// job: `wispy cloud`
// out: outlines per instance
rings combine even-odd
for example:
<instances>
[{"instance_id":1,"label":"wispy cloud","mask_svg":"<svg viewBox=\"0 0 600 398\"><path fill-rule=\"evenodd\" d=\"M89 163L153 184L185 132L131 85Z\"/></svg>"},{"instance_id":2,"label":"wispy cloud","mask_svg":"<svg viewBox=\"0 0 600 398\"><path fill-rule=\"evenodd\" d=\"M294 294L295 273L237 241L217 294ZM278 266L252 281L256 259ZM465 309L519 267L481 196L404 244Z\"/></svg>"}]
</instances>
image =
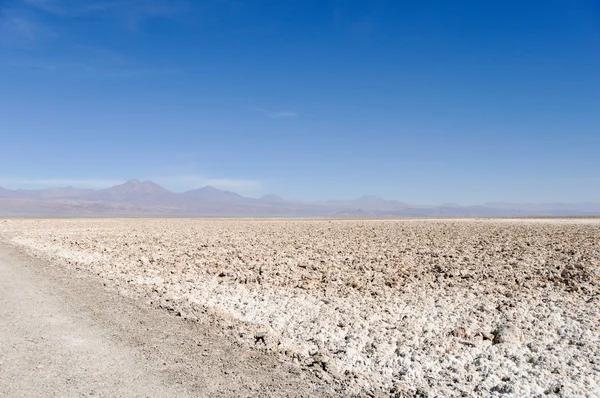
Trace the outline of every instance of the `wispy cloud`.
<instances>
[{"instance_id":1,"label":"wispy cloud","mask_svg":"<svg viewBox=\"0 0 600 398\"><path fill-rule=\"evenodd\" d=\"M49 14L57 18L65 19L97 16L111 18L118 22L123 26L136 32L145 20L155 18L172 18L187 11L189 7L188 1L144 0L91 0L87 1L69 0L21 0L22 4L39 12Z\"/></svg>"},{"instance_id":2,"label":"wispy cloud","mask_svg":"<svg viewBox=\"0 0 600 398\"><path fill-rule=\"evenodd\" d=\"M56 0L21 0L24 5L30 6L42 11L53 14L58 15L63 15L67 11L64 3Z\"/></svg>"},{"instance_id":3,"label":"wispy cloud","mask_svg":"<svg viewBox=\"0 0 600 398\"><path fill-rule=\"evenodd\" d=\"M0 45L11 47L15 46L19 48L27 47L39 40L53 36L52 35L51 29L38 21L34 16L16 9L0 9Z\"/></svg>"},{"instance_id":4,"label":"wispy cloud","mask_svg":"<svg viewBox=\"0 0 600 398\"><path fill-rule=\"evenodd\" d=\"M79 37L78 22L83 18L92 18L108 21L111 29L119 30L138 30L143 21L153 18L170 18L181 14L188 1L168 2L164 0L122 0L116 1L89 0L17 0L3 6L0 0L0 47L5 47L10 50L18 50L2 60L6 65L22 68L35 69L46 72L63 72L73 77L139 77L168 75L181 72L181 68L165 65L149 65L136 61L131 55L121 54L110 49L87 44ZM61 49L57 51L48 51L48 49Z\"/></svg>"},{"instance_id":5,"label":"wispy cloud","mask_svg":"<svg viewBox=\"0 0 600 398\"><path fill-rule=\"evenodd\" d=\"M211 177L197 173L181 173L176 174L153 176L144 176L143 180L151 180L168 189L179 192L200 188L209 185L219 189L233 191L237 193L249 195L262 194L264 189L263 183L258 180L234 178L221 178ZM0 186L11 189L39 189L51 187L65 187L69 186L79 188L103 189L124 183L128 178L119 179L113 178L26 178L5 177L7 178L0 178Z\"/></svg>"},{"instance_id":6,"label":"wispy cloud","mask_svg":"<svg viewBox=\"0 0 600 398\"><path fill-rule=\"evenodd\" d=\"M156 177L152 180L168 188L178 191L184 191L203 187L209 185L219 189L230 190L240 193L250 193L259 191L263 189L262 183L258 180L229 178L218 178L210 177L200 174L189 173L191 174L182 174Z\"/></svg>"},{"instance_id":7,"label":"wispy cloud","mask_svg":"<svg viewBox=\"0 0 600 398\"><path fill-rule=\"evenodd\" d=\"M296 111L290 110L281 110L277 111L261 108L253 108L254 111L260 113L269 118L291 118L298 117L298 113Z\"/></svg>"},{"instance_id":8,"label":"wispy cloud","mask_svg":"<svg viewBox=\"0 0 600 398\"><path fill-rule=\"evenodd\" d=\"M0 178L0 184L10 188L34 188L57 187L62 187L71 186L81 188L105 188L120 184L124 182L124 180L112 179L82 179L60 178L25 179L21 178Z\"/></svg>"},{"instance_id":9,"label":"wispy cloud","mask_svg":"<svg viewBox=\"0 0 600 398\"><path fill-rule=\"evenodd\" d=\"M23 17L13 17L9 19L7 23L11 25L14 30L29 40L34 40L36 37L36 24L29 20Z\"/></svg>"},{"instance_id":10,"label":"wispy cloud","mask_svg":"<svg viewBox=\"0 0 600 398\"><path fill-rule=\"evenodd\" d=\"M15 67L22 68L36 69L48 72L63 72L67 73L72 77L101 77L118 78L145 77L175 74L181 71L177 68L155 68L139 66L132 64L124 64L105 62L93 62L93 59L88 59L84 61L73 61L69 59L24 58L11 61L10 65Z\"/></svg>"}]
</instances>

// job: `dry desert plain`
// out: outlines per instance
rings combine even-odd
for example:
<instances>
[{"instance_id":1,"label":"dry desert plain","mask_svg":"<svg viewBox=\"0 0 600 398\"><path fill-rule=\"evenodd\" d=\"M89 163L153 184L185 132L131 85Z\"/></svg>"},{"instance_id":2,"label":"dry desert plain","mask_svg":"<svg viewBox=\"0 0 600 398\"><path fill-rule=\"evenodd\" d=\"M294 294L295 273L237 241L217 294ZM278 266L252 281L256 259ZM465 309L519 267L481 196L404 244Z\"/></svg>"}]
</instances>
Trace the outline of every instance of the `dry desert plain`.
<instances>
[{"instance_id":1,"label":"dry desert plain","mask_svg":"<svg viewBox=\"0 0 600 398\"><path fill-rule=\"evenodd\" d=\"M319 376L334 395L413 396L431 397L472 396L547 396L584 397L600 396L600 219L532 220L247 220L225 219L11 219L0 222L0 239L34 256L44 258L70 272L88 272L105 284L159 307L171 310L190 320L212 318L216 327L246 346L277 354Z\"/></svg>"}]
</instances>

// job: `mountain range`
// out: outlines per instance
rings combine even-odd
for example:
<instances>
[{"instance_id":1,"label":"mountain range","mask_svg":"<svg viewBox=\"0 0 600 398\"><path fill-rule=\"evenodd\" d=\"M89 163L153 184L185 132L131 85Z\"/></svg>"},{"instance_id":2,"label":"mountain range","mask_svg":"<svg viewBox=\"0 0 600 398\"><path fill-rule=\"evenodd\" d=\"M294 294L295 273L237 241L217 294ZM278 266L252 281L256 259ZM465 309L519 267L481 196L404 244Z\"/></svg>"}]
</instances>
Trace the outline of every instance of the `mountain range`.
<instances>
[{"instance_id":1,"label":"mountain range","mask_svg":"<svg viewBox=\"0 0 600 398\"><path fill-rule=\"evenodd\" d=\"M439 206L425 206L384 199L373 195L364 196L355 200L334 200L323 202L314 202L285 199L273 194L257 198L244 197L236 193L222 190L209 186L181 193L172 192L151 181L133 179L120 185L98 190L69 187L32 190L11 190L0 187L0 215L9 216L27 215L120 216L193 216L258 217L411 217L460 216L571 216L600 215L600 203L509 203L501 202L472 206L462 206L450 203Z\"/></svg>"}]
</instances>

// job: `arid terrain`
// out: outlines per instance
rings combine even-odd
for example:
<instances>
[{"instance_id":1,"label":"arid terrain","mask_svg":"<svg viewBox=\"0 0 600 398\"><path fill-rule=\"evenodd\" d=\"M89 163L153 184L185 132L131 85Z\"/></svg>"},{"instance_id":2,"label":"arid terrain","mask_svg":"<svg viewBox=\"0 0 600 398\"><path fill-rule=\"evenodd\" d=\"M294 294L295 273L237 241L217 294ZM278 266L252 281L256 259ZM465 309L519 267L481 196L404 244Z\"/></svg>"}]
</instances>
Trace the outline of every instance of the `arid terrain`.
<instances>
[{"instance_id":1,"label":"arid terrain","mask_svg":"<svg viewBox=\"0 0 600 398\"><path fill-rule=\"evenodd\" d=\"M418 396L426 397L475 396L542 396L587 397L600 396L600 220L596 219L357 220L127 219L9 219L0 221L0 241L60 267L66 274L82 272L92 275L102 285L154 307L169 310L187 319L207 323L242 346L279 356L317 376L333 395Z\"/></svg>"}]
</instances>

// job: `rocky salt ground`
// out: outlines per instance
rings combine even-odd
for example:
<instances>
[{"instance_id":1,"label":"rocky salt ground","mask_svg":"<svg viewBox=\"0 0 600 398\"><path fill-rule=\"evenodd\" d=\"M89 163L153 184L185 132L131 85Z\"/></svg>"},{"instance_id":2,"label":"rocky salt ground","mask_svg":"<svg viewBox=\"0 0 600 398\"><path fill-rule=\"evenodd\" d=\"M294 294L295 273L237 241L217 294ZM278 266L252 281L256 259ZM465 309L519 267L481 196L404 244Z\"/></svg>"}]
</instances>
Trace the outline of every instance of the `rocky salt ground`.
<instances>
[{"instance_id":1,"label":"rocky salt ground","mask_svg":"<svg viewBox=\"0 0 600 398\"><path fill-rule=\"evenodd\" d=\"M596 220L535 221L469 220L350 221L346 220L194 220L190 219L108 220L10 220L0 223L1 239L71 269L82 269L96 274L106 284L192 319L213 318L216 327L258 349L275 351L303 364L325 379L341 382L345 393L406 396L600 396L600 222Z\"/></svg>"}]
</instances>

